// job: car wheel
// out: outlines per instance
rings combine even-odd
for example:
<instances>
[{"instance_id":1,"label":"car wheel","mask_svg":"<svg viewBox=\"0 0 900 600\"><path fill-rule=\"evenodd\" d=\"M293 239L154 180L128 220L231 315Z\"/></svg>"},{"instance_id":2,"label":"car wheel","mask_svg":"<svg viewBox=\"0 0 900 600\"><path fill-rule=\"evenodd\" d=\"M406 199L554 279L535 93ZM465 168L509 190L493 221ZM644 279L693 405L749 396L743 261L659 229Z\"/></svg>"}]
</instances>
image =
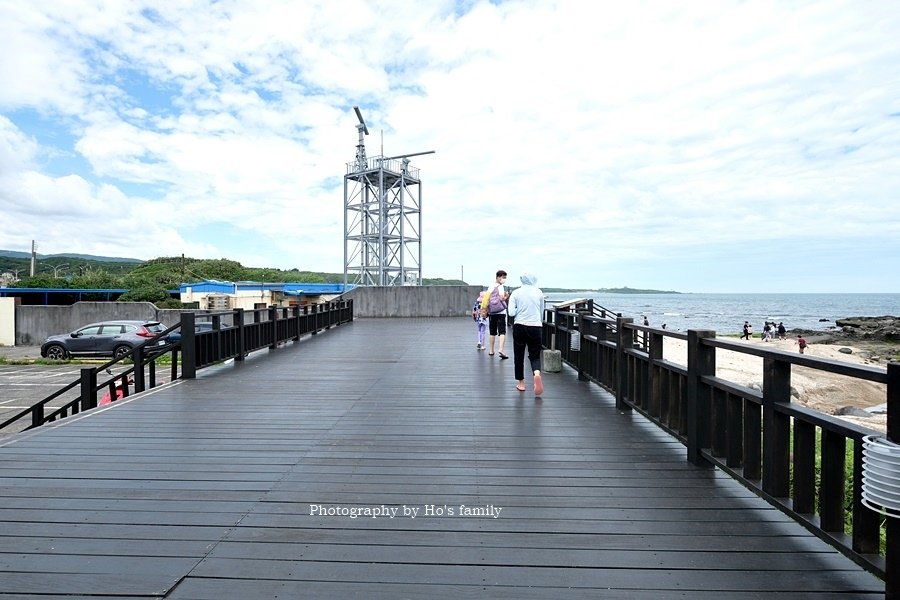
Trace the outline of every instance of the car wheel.
<instances>
[{"instance_id":1,"label":"car wheel","mask_svg":"<svg viewBox=\"0 0 900 600\"><path fill-rule=\"evenodd\" d=\"M117 359L129 353L133 349L130 347L125 345L121 345L114 348L113 357Z\"/></svg>"},{"instance_id":2,"label":"car wheel","mask_svg":"<svg viewBox=\"0 0 900 600\"><path fill-rule=\"evenodd\" d=\"M62 345L54 344L47 347L46 352L46 358L53 360L64 360L68 357L68 353Z\"/></svg>"}]
</instances>

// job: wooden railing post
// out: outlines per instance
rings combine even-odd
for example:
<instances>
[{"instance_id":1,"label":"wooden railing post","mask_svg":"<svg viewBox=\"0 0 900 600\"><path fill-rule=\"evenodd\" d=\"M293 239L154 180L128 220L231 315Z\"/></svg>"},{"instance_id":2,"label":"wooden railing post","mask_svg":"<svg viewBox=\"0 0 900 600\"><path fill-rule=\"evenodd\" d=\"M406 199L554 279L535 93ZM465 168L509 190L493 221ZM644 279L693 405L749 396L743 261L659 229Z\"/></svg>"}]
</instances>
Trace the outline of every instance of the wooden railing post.
<instances>
[{"instance_id":1,"label":"wooden railing post","mask_svg":"<svg viewBox=\"0 0 900 600\"><path fill-rule=\"evenodd\" d=\"M653 416L658 418L661 413L662 397L666 392L662 386L662 382L661 369L653 363L664 358L664 336L660 333L649 333L648 359L647 372L647 384L648 401L647 410Z\"/></svg>"},{"instance_id":2,"label":"wooden railing post","mask_svg":"<svg viewBox=\"0 0 900 600\"><path fill-rule=\"evenodd\" d=\"M271 333L269 349L276 349L278 345L277 340L278 336L277 331L277 323L278 315L276 306L273 305L269 307L268 314L269 323L268 328Z\"/></svg>"},{"instance_id":3,"label":"wooden railing post","mask_svg":"<svg viewBox=\"0 0 900 600\"><path fill-rule=\"evenodd\" d=\"M97 407L96 389L97 385L97 375L96 368L92 367L85 367L80 370L81 377L80 378L80 409L83 411Z\"/></svg>"},{"instance_id":4,"label":"wooden railing post","mask_svg":"<svg viewBox=\"0 0 900 600\"><path fill-rule=\"evenodd\" d=\"M550 344L549 348L556 351L561 344L559 336L560 335L559 328L560 319L559 316L560 309L556 305L553 309L552 325L551 329L552 331Z\"/></svg>"},{"instance_id":5,"label":"wooden railing post","mask_svg":"<svg viewBox=\"0 0 900 600\"><path fill-rule=\"evenodd\" d=\"M787 498L790 492L790 417L775 410L775 403L790 403L791 367L789 363L766 357L763 363L763 459L762 490L776 498Z\"/></svg>"},{"instance_id":6,"label":"wooden railing post","mask_svg":"<svg viewBox=\"0 0 900 600\"><path fill-rule=\"evenodd\" d=\"M237 354L235 358L236 361L243 361L247 353L246 347L246 341L244 317L244 308L238 308L233 310L233 325L236 329L236 346Z\"/></svg>"},{"instance_id":7,"label":"wooden railing post","mask_svg":"<svg viewBox=\"0 0 900 600\"><path fill-rule=\"evenodd\" d=\"M890 600L900 600L900 519L887 517L886 522L885 585L885 599ZM900 445L900 362L892 362L887 365L887 439Z\"/></svg>"},{"instance_id":8,"label":"wooden railing post","mask_svg":"<svg viewBox=\"0 0 900 600\"><path fill-rule=\"evenodd\" d=\"M31 411L32 421L31 427L38 427L44 424L45 407L43 403L40 403L33 406Z\"/></svg>"},{"instance_id":9,"label":"wooden railing post","mask_svg":"<svg viewBox=\"0 0 900 600\"><path fill-rule=\"evenodd\" d=\"M299 305L296 304L291 307L292 320L291 323L291 333L295 333L294 334L291 339L294 341L299 341L301 334L301 329L300 325L301 319L301 313Z\"/></svg>"},{"instance_id":10,"label":"wooden railing post","mask_svg":"<svg viewBox=\"0 0 900 600\"><path fill-rule=\"evenodd\" d=\"M588 377L585 373L585 364L589 353L586 350L586 344L584 343L585 311L580 310L576 310L573 320L576 335L578 339L577 344L573 347L570 340L570 350L575 352L575 361L577 369L577 376L579 381L589 381Z\"/></svg>"},{"instance_id":11,"label":"wooden railing post","mask_svg":"<svg viewBox=\"0 0 900 600\"><path fill-rule=\"evenodd\" d=\"M181 315L181 327L180 327L182 338L181 342L182 348L182 378L187 379L196 379L197 363L195 327L195 314L192 312L183 312Z\"/></svg>"},{"instance_id":12,"label":"wooden railing post","mask_svg":"<svg viewBox=\"0 0 900 600\"><path fill-rule=\"evenodd\" d=\"M709 447L710 443L710 398L709 389L701 384L700 377L705 376L714 376L716 367L715 347L701 345L702 338L715 338L715 330L688 330L687 383L687 459L693 464L700 466L712 466L701 454L701 449Z\"/></svg>"},{"instance_id":13,"label":"wooden railing post","mask_svg":"<svg viewBox=\"0 0 900 600\"><path fill-rule=\"evenodd\" d=\"M132 360L134 365L134 389L135 393L141 392L145 390L146 386L144 358L145 358L144 346L139 346L134 349L132 356ZM127 394L127 377L126 380L123 384L123 388Z\"/></svg>"},{"instance_id":14,"label":"wooden railing post","mask_svg":"<svg viewBox=\"0 0 900 600\"><path fill-rule=\"evenodd\" d=\"M615 368L615 373L614 377L615 385L616 409L622 411L632 408L625 402L629 388L628 375L628 367L626 353L626 349L631 348L632 344L632 334L631 330L626 330L625 325L629 325L633 323L633 319L629 318L617 317L617 338Z\"/></svg>"}]
</instances>

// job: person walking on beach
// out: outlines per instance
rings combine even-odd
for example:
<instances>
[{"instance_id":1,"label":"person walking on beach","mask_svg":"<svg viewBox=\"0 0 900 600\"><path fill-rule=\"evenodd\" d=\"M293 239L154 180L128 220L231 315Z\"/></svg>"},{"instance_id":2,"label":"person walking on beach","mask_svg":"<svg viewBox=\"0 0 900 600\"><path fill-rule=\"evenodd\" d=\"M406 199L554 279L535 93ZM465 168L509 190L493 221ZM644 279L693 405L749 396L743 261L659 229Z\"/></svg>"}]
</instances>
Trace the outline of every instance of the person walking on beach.
<instances>
[{"instance_id":1,"label":"person walking on beach","mask_svg":"<svg viewBox=\"0 0 900 600\"><path fill-rule=\"evenodd\" d=\"M485 349L485 340L488 323L488 319L482 314L481 307L482 302L485 292L482 291L478 296L473 306L473 318L476 324L477 339L476 350L481 351Z\"/></svg>"},{"instance_id":2,"label":"person walking on beach","mask_svg":"<svg viewBox=\"0 0 900 600\"><path fill-rule=\"evenodd\" d=\"M779 338L783 341L786 339L786 329L782 322L779 322L778 327L777 325L777 330Z\"/></svg>"},{"instance_id":3,"label":"person walking on beach","mask_svg":"<svg viewBox=\"0 0 900 600\"><path fill-rule=\"evenodd\" d=\"M483 297L481 306L482 310L482 315L487 317L489 325L488 352L489 356L494 356L495 338L498 343L498 350L501 360L510 358L504 353L506 334L507 301L509 296L504 287L507 276L506 272L501 269L496 272L495 280L488 288Z\"/></svg>"},{"instance_id":4,"label":"person walking on beach","mask_svg":"<svg viewBox=\"0 0 900 600\"><path fill-rule=\"evenodd\" d=\"M509 298L509 314L516 319L513 326L513 339L515 378L517 382L516 389L525 392L525 382L524 363L526 348L533 377L533 389L535 396L541 396L544 391L541 374L542 328L542 321L544 310L544 300L543 293L536 285L537 278L532 273L523 273L520 278L522 285L513 292Z\"/></svg>"},{"instance_id":5,"label":"person walking on beach","mask_svg":"<svg viewBox=\"0 0 900 600\"><path fill-rule=\"evenodd\" d=\"M798 334L797 345L798 343L799 348L799 352L800 354L804 354L805 349L807 346L807 342L803 336L802 334Z\"/></svg>"},{"instance_id":6,"label":"person walking on beach","mask_svg":"<svg viewBox=\"0 0 900 600\"><path fill-rule=\"evenodd\" d=\"M752 328L748 321L745 321L742 331L742 336L741 334L740 339L745 339L749 340L752 333Z\"/></svg>"}]
</instances>

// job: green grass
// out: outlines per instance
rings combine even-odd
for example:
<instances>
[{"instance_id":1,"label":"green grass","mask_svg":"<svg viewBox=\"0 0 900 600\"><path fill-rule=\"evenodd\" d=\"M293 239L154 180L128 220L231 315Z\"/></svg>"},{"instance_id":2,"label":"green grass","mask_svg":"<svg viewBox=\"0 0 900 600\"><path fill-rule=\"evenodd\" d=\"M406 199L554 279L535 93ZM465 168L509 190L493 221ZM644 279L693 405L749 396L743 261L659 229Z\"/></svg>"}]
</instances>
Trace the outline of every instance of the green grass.
<instances>
[{"instance_id":1,"label":"green grass","mask_svg":"<svg viewBox=\"0 0 900 600\"><path fill-rule=\"evenodd\" d=\"M849 440L845 440L845 456L844 477L845 483L844 512L844 531L847 535L852 536L853 528L852 515L853 503L853 479L854 459L853 444ZM815 479L816 492L815 503L815 510L818 515L820 500L818 492L821 482L821 428L816 427ZM886 549L886 516L882 514L880 525L880 553L884 556ZM793 461L791 467L791 480L793 483ZM793 448L793 428L791 434L791 448Z\"/></svg>"}]
</instances>

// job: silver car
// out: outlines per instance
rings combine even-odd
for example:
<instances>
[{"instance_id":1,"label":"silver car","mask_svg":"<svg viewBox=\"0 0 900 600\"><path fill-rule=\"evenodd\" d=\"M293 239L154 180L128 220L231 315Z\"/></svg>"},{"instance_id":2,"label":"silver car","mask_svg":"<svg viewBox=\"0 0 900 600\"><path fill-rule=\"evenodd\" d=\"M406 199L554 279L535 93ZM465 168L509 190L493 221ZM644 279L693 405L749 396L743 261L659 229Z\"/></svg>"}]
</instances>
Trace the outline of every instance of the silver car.
<instances>
[{"instance_id":1,"label":"silver car","mask_svg":"<svg viewBox=\"0 0 900 600\"><path fill-rule=\"evenodd\" d=\"M129 352L135 347L168 328L163 324L155 321L133 320L117 320L89 324L70 333L50 336L41 346L41 356L55 360L61 360L74 356L94 356L103 357L107 356L117 358ZM150 347L167 345L168 340L163 338L149 342Z\"/></svg>"}]
</instances>

